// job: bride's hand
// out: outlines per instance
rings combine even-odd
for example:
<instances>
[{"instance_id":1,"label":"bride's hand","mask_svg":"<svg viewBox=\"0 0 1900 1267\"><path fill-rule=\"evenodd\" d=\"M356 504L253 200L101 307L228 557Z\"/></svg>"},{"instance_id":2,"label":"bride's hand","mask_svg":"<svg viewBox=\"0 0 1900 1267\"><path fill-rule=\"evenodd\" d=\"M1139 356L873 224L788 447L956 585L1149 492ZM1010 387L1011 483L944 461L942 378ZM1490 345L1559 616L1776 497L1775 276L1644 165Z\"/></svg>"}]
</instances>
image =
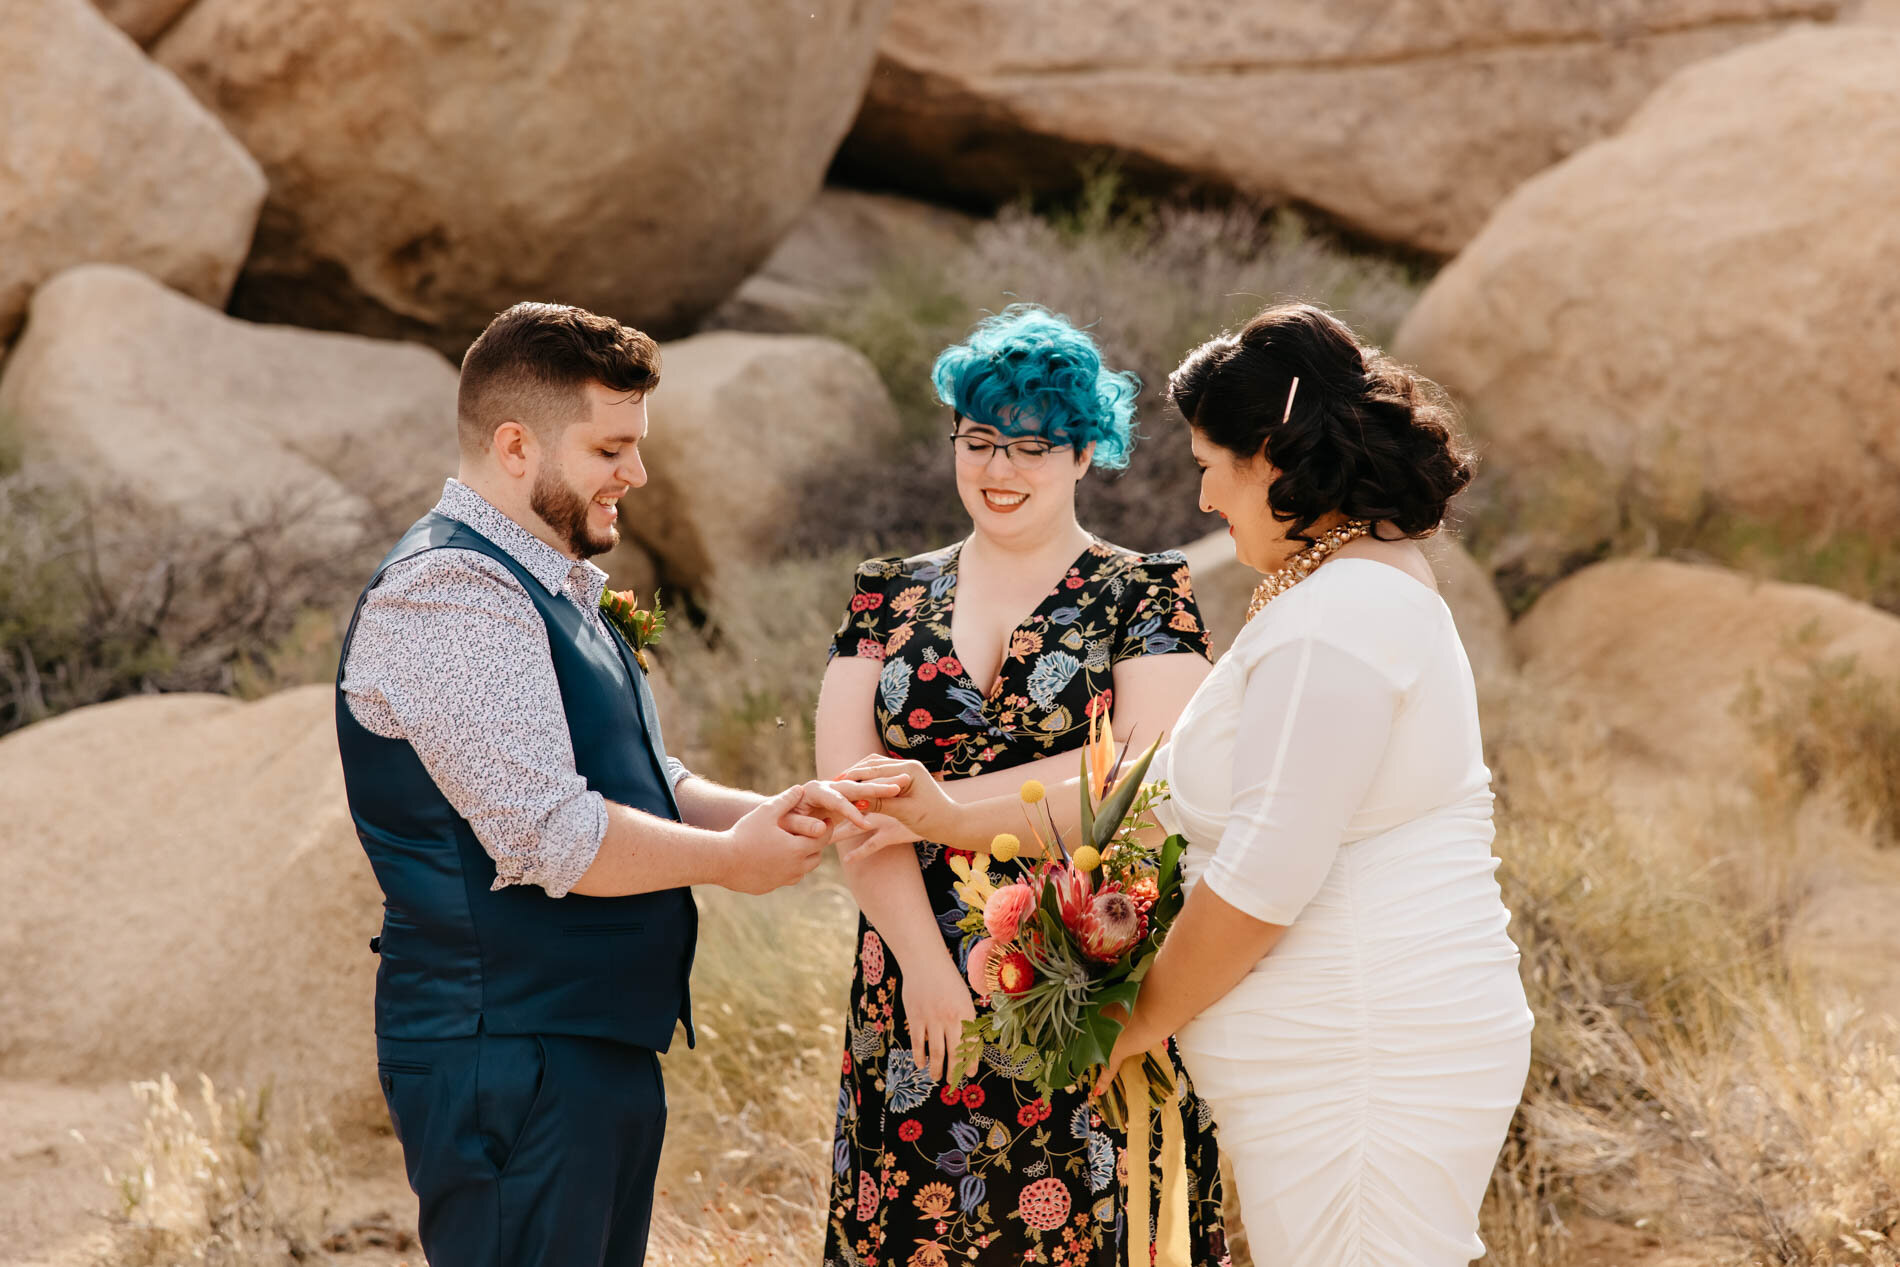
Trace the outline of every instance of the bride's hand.
<instances>
[{"instance_id":1,"label":"bride's hand","mask_svg":"<svg viewBox=\"0 0 1900 1267\"><path fill-rule=\"evenodd\" d=\"M956 829L960 808L921 763L873 754L864 758L840 775L841 779L886 783L903 781L907 777L908 785L903 795L873 803L870 810L898 821L912 833L911 839L952 841L960 835Z\"/></svg>"},{"instance_id":2,"label":"bride's hand","mask_svg":"<svg viewBox=\"0 0 1900 1267\"><path fill-rule=\"evenodd\" d=\"M1149 1050L1163 1045L1165 1039L1141 1034L1126 1024L1119 1032L1107 1061L1090 1092L1091 1098L1098 1098L1106 1093L1116 1080L1123 1064L1130 1059L1138 1059Z\"/></svg>"}]
</instances>

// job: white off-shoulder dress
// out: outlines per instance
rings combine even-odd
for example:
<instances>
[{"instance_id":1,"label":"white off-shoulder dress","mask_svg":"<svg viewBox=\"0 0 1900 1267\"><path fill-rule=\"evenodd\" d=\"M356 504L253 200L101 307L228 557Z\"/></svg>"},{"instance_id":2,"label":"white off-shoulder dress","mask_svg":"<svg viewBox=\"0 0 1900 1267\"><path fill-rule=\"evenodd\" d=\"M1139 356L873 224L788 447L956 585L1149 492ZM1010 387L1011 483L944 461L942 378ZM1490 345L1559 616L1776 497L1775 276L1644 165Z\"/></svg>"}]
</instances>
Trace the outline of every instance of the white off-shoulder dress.
<instances>
[{"instance_id":1,"label":"white off-shoulder dress","mask_svg":"<svg viewBox=\"0 0 1900 1267\"><path fill-rule=\"evenodd\" d=\"M1277 1267L1448 1267L1482 1255L1477 1212L1528 1073L1531 1020L1494 870L1491 789L1482 751L1472 671L1446 605L1426 584L1373 559L1333 558L1250 621L1184 711L1158 765L1173 790L1161 819L1188 839L1185 874L1255 919L1290 926L1281 941L1232 991L1180 1031L1179 1049L1197 1090L1211 1107L1234 1171L1246 1231L1257 1261Z\"/></svg>"}]
</instances>

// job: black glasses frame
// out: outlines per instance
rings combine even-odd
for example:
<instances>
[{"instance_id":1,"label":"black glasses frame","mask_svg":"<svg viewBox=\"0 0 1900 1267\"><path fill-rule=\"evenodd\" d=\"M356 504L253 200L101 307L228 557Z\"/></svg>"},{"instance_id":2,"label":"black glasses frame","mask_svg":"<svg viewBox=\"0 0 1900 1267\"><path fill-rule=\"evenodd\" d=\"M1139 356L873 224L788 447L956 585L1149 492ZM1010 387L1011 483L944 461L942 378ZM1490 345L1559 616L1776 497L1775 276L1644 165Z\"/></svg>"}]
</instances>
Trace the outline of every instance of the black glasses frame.
<instances>
[{"instance_id":1,"label":"black glasses frame","mask_svg":"<svg viewBox=\"0 0 1900 1267\"><path fill-rule=\"evenodd\" d=\"M961 439L968 439L974 442L989 445L993 450L1002 452L1005 460L1013 464L1015 460L1012 450L1020 446L1026 456L1032 456L1032 450L1041 450L1033 453L1034 457L1045 458L1057 448L1061 447L1041 438L1027 437L1005 442L995 441L954 429L948 434L953 446Z\"/></svg>"}]
</instances>

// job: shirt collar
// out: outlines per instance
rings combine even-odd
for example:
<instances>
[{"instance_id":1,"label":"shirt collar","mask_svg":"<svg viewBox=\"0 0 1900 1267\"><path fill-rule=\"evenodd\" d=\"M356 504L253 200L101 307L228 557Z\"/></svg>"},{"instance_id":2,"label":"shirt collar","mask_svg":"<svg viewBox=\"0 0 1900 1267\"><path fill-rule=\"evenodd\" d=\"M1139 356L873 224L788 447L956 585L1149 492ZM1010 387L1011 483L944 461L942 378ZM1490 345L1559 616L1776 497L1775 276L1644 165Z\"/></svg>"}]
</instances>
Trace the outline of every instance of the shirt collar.
<instances>
[{"instance_id":1,"label":"shirt collar","mask_svg":"<svg viewBox=\"0 0 1900 1267\"><path fill-rule=\"evenodd\" d=\"M519 562L552 595L561 596L571 575L580 583L589 602L597 605L607 582L607 574L589 560L575 561L526 530L520 524L461 481L449 477L435 511L478 532Z\"/></svg>"}]
</instances>

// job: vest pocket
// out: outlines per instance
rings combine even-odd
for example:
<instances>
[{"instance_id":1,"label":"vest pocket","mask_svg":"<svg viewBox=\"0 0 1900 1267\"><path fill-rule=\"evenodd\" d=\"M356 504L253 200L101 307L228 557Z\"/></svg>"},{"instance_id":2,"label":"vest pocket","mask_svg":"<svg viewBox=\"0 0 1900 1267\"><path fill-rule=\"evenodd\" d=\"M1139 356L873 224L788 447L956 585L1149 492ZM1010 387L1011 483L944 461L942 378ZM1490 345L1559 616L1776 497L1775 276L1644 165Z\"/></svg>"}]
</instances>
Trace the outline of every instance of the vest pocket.
<instances>
[{"instance_id":1,"label":"vest pocket","mask_svg":"<svg viewBox=\"0 0 1900 1267\"><path fill-rule=\"evenodd\" d=\"M631 922L609 923L568 926L562 929L563 934L569 936L620 935L644 932L644 922Z\"/></svg>"}]
</instances>

